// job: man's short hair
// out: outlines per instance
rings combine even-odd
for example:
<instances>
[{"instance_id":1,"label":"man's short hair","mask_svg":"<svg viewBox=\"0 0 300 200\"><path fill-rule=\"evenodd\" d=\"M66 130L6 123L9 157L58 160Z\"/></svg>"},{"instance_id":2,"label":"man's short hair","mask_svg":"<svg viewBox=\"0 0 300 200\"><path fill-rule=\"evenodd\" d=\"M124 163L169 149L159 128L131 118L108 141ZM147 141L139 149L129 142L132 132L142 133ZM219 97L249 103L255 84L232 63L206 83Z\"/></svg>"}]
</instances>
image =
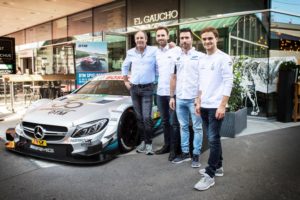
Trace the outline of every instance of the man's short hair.
<instances>
[{"instance_id":1,"label":"man's short hair","mask_svg":"<svg viewBox=\"0 0 300 200\"><path fill-rule=\"evenodd\" d=\"M136 34L140 32L143 33L146 40L148 39L147 33L145 31L139 30L141 31L137 31L134 35L135 38L136 36Z\"/></svg>"},{"instance_id":2,"label":"man's short hair","mask_svg":"<svg viewBox=\"0 0 300 200\"><path fill-rule=\"evenodd\" d=\"M212 32L216 38L219 38L219 34L216 28L212 27L207 27L203 29L202 30L200 33L200 37L201 37L203 33L210 32Z\"/></svg>"},{"instance_id":3,"label":"man's short hair","mask_svg":"<svg viewBox=\"0 0 300 200\"><path fill-rule=\"evenodd\" d=\"M169 32L168 28L163 26L159 26L158 28L157 26L156 32L159 30L165 30L168 35L169 33Z\"/></svg>"},{"instance_id":4,"label":"man's short hair","mask_svg":"<svg viewBox=\"0 0 300 200\"><path fill-rule=\"evenodd\" d=\"M182 28L182 30L181 28L179 32L181 33L184 32L189 32L191 36L191 38L193 38L193 34L190 28Z\"/></svg>"}]
</instances>

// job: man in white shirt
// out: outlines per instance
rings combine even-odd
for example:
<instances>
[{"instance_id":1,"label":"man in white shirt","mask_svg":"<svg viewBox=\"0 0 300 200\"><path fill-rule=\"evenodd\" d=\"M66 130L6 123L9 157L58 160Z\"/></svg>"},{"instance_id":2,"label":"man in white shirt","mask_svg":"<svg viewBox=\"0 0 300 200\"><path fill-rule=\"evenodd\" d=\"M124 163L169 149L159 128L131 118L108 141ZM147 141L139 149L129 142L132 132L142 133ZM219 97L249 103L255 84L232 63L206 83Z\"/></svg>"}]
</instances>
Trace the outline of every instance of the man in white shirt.
<instances>
[{"instance_id":1,"label":"man in white shirt","mask_svg":"<svg viewBox=\"0 0 300 200\"><path fill-rule=\"evenodd\" d=\"M172 163L176 164L191 160L189 149L189 135L190 137L189 129L190 115L192 120L194 135L193 144L193 148L192 167L200 167L199 157L202 144L203 133L202 128L202 122L200 116L196 115L195 110L195 105L194 103L195 99L198 95L198 89L199 71L198 69L199 61L204 55L204 54L195 50L192 46L193 39L191 30L187 28L188 29L180 29L180 39L181 51L174 58L176 62L176 66L174 70L171 78L170 89L170 106L172 110L176 109L177 114L180 125L181 142L181 146L182 154L174 159ZM176 106L174 97L175 87L176 89Z\"/></svg>"},{"instance_id":2,"label":"man in white shirt","mask_svg":"<svg viewBox=\"0 0 300 200\"><path fill-rule=\"evenodd\" d=\"M180 134L179 123L177 119L176 111L170 109L169 105L170 97L170 80L171 74L175 64L171 56L177 53L175 52L179 52L182 50L178 47L170 48L168 43L169 37L169 30L165 27L158 27L156 30L156 40L158 44L158 49L156 53L156 62L158 73L157 98L157 103L161 116L164 134L164 146L155 152L157 154L162 154L170 152L168 160L171 161L176 157L176 153L180 150Z\"/></svg>"},{"instance_id":3,"label":"man in white shirt","mask_svg":"<svg viewBox=\"0 0 300 200\"><path fill-rule=\"evenodd\" d=\"M211 26L201 31L201 37L203 45L207 53L199 63L199 72L200 76L199 83L199 96L196 101L196 113L202 117L203 125L207 131L207 133L210 150L208 161L208 166L204 169L202 169L198 172L203 175L199 182L193 187L199 191L206 190L215 184L214 176L224 176L222 164L223 157L222 156L222 150L220 136L220 130L225 113L226 107L231 91L233 83L232 62L231 57L217 48L217 43L219 35L217 30Z\"/></svg>"}]
</instances>

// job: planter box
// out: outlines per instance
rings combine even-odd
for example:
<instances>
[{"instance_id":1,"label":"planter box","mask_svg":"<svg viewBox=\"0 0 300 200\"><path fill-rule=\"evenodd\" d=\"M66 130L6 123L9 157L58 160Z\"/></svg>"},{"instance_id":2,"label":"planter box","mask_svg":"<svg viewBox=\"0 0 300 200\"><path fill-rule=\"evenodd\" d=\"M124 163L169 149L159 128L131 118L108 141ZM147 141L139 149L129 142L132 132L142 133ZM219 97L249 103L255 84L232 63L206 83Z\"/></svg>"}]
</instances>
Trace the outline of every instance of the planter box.
<instances>
[{"instance_id":1,"label":"planter box","mask_svg":"<svg viewBox=\"0 0 300 200\"><path fill-rule=\"evenodd\" d=\"M246 128L247 128L247 109L246 107L244 108L239 110L235 112L227 112L223 121L220 132L221 137L229 137L233 138L239 133Z\"/></svg>"}]
</instances>

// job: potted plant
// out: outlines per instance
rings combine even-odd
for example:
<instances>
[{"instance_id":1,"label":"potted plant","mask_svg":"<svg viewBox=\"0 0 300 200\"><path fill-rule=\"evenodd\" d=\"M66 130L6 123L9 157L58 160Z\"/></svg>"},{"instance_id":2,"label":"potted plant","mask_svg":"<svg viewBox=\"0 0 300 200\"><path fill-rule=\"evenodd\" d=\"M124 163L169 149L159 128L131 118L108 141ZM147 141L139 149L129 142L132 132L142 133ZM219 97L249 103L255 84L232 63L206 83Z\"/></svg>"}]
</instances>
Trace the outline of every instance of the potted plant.
<instances>
[{"instance_id":1,"label":"potted plant","mask_svg":"<svg viewBox=\"0 0 300 200\"><path fill-rule=\"evenodd\" d=\"M293 106L293 101L294 83L296 82L297 66L295 62L293 61L285 61L280 64L279 69L278 88L277 92L278 96L277 101L277 120L283 122L291 122L292 120Z\"/></svg>"},{"instance_id":2,"label":"potted plant","mask_svg":"<svg viewBox=\"0 0 300 200\"><path fill-rule=\"evenodd\" d=\"M245 91L241 83L242 82L243 62L243 61L248 58L244 57L240 57L234 62L233 67L233 76L234 74L233 83L233 87L232 89L230 98L229 98L227 110L222 125L220 132L221 137L234 137L244 129L247 127L247 107L245 107L244 98L245 95L243 95Z\"/></svg>"}]
</instances>

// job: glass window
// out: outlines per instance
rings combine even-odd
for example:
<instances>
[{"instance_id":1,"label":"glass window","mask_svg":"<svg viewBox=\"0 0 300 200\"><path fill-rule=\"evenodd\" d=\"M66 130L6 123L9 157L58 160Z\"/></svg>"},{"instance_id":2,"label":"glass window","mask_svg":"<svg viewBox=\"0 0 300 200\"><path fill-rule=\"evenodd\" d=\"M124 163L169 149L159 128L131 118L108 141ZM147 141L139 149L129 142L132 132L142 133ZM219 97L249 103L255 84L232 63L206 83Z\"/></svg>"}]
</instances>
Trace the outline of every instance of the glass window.
<instances>
[{"instance_id":1,"label":"glass window","mask_svg":"<svg viewBox=\"0 0 300 200\"><path fill-rule=\"evenodd\" d=\"M26 29L26 43L42 42L43 44L41 45L48 45L52 43L52 27L51 22L49 22L36 26Z\"/></svg>"},{"instance_id":2,"label":"glass window","mask_svg":"<svg viewBox=\"0 0 300 200\"><path fill-rule=\"evenodd\" d=\"M284 14L273 12L271 12L271 27L270 34L271 38L270 43L271 48L269 53L270 57L269 62L269 87L268 91L269 93L268 106L268 110L271 116L276 114L278 105L276 104L278 97L277 90L277 86L279 74L279 67L282 62L289 61L293 61L299 64L300 62L300 17L291 15ZM276 3L279 7L277 9L283 9L289 8L288 12L289 11L299 10L299 1L292 1L289 0L285 1L276 1Z\"/></svg>"},{"instance_id":3,"label":"glass window","mask_svg":"<svg viewBox=\"0 0 300 200\"><path fill-rule=\"evenodd\" d=\"M58 46L54 46L53 49L53 68L54 74L74 74L74 60L73 49L74 49L72 45L60 45Z\"/></svg>"},{"instance_id":4,"label":"glass window","mask_svg":"<svg viewBox=\"0 0 300 200\"><path fill-rule=\"evenodd\" d=\"M120 2L114 3L107 5L94 9L94 35L96 36L101 35L101 32L105 31L114 32L118 32L125 31L126 25L125 3L126 2L122 1Z\"/></svg>"},{"instance_id":5,"label":"glass window","mask_svg":"<svg viewBox=\"0 0 300 200\"><path fill-rule=\"evenodd\" d=\"M20 31L7 35L7 37L11 37L15 38L15 45L18 45L25 44L25 31L23 30L21 31Z\"/></svg>"},{"instance_id":6,"label":"glass window","mask_svg":"<svg viewBox=\"0 0 300 200\"><path fill-rule=\"evenodd\" d=\"M183 0L185 1L180 1L180 11L181 17L180 15L181 22L187 20L185 19L204 16L209 16L213 15L230 13L237 12L255 10L267 9L269 7L268 5L268 1L270 0L251 0L253 1L245 0L226 0L226 3L224 3L224 0L210 0L208 4L208 0ZM217 5L222 5L220 6L215 6Z\"/></svg>"},{"instance_id":7,"label":"glass window","mask_svg":"<svg viewBox=\"0 0 300 200\"><path fill-rule=\"evenodd\" d=\"M121 70L121 66L125 58L126 54L126 37L121 35L106 35L105 37L105 41L107 41L108 51L108 58L109 72L113 71L117 71Z\"/></svg>"},{"instance_id":8,"label":"glass window","mask_svg":"<svg viewBox=\"0 0 300 200\"><path fill-rule=\"evenodd\" d=\"M43 73L48 74L54 74L53 63L53 47L51 46L49 47L45 47L37 49L36 60L36 66L35 64L36 70L34 70L38 73L43 74Z\"/></svg>"},{"instance_id":9,"label":"glass window","mask_svg":"<svg viewBox=\"0 0 300 200\"><path fill-rule=\"evenodd\" d=\"M291 13L298 14L300 9L300 4L299 0L272 0L271 3L271 8L276 10L285 11Z\"/></svg>"},{"instance_id":10,"label":"glass window","mask_svg":"<svg viewBox=\"0 0 300 200\"><path fill-rule=\"evenodd\" d=\"M70 38L71 36L73 40L78 40L91 39L92 35L92 10L87 10L89 11L82 12L78 14L73 15L68 17L68 35Z\"/></svg>"},{"instance_id":11,"label":"glass window","mask_svg":"<svg viewBox=\"0 0 300 200\"><path fill-rule=\"evenodd\" d=\"M85 85L79 89L76 93L79 94L98 94L117 95L128 96L130 95L128 90L125 86L123 81L121 80L94 80L90 81Z\"/></svg>"},{"instance_id":12,"label":"glass window","mask_svg":"<svg viewBox=\"0 0 300 200\"><path fill-rule=\"evenodd\" d=\"M206 27L210 26L215 27L218 31L219 33L218 48L225 52L228 52L228 34L231 29L234 25L238 19L238 17L231 17L227 18L222 18L210 20L199 22L181 25L180 25L179 29L185 28L189 28L192 30L193 34L193 45L196 49L200 51L205 52L205 51L201 42L200 37L200 32Z\"/></svg>"},{"instance_id":13,"label":"glass window","mask_svg":"<svg viewBox=\"0 0 300 200\"><path fill-rule=\"evenodd\" d=\"M59 43L67 41L67 17L56 20L52 22L53 26L53 43Z\"/></svg>"}]
</instances>

